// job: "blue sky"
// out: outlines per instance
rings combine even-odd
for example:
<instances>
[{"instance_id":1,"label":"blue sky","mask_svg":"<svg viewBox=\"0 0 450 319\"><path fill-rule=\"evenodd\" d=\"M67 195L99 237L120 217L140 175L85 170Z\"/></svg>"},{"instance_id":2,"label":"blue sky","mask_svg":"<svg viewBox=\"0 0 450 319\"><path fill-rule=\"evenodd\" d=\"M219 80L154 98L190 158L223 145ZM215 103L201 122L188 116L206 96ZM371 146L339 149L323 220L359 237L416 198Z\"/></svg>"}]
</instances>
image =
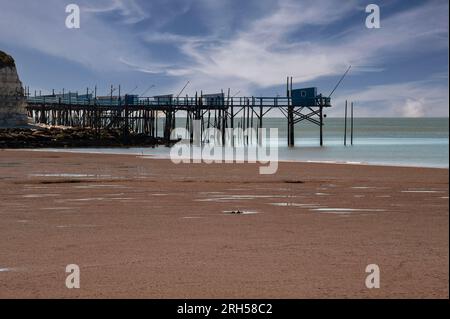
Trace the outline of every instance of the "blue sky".
<instances>
[{"instance_id":1,"label":"blue sky","mask_svg":"<svg viewBox=\"0 0 450 319\"><path fill-rule=\"evenodd\" d=\"M106 94L111 86L121 84L123 94L137 87L133 93L141 93L154 84L148 95L172 93L177 94L189 79L190 83L183 94L202 90L206 93L215 93L230 88L232 94L273 96L285 94L285 79L287 75L294 76L294 87L317 86L320 93L328 94L348 65L352 65L351 71L333 97L334 107L328 112L328 116L341 116L345 98L356 102L358 116L448 116L448 0L411 1L399 0L374 1L330 0L99 0L94 1L82 0L63 1L59 0L0 0L0 49L14 55L21 80L32 90L47 92L53 88L85 92L87 85L91 90L96 84L100 94ZM381 29L367 29L365 25L365 6L370 3L379 4L381 12ZM65 6L70 3L79 4L81 11L81 29L67 29Z\"/></svg>"}]
</instances>

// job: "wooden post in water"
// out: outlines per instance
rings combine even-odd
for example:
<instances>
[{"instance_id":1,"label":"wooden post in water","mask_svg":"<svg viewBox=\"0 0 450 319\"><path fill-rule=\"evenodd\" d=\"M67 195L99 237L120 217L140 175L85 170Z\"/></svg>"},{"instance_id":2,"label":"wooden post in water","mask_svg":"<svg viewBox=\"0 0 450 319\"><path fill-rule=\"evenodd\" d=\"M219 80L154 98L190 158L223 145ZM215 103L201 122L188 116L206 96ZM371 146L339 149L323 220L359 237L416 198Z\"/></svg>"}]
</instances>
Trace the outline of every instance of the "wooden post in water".
<instances>
[{"instance_id":1,"label":"wooden post in water","mask_svg":"<svg viewBox=\"0 0 450 319\"><path fill-rule=\"evenodd\" d=\"M290 85L289 82L289 76L288 79L288 146L293 148L294 144L294 112L292 100L292 77L290 77Z\"/></svg>"},{"instance_id":2,"label":"wooden post in water","mask_svg":"<svg viewBox=\"0 0 450 319\"><path fill-rule=\"evenodd\" d=\"M250 120L250 141L253 142L253 138L254 138L253 134L254 126L254 120L253 122L254 116L255 99L252 95L251 115Z\"/></svg>"},{"instance_id":3,"label":"wooden post in water","mask_svg":"<svg viewBox=\"0 0 450 319\"><path fill-rule=\"evenodd\" d=\"M290 139L290 120L289 114L288 112L287 120L287 137L288 145L289 147ZM289 77L287 77L286 88L286 94L288 106L288 110L289 112Z\"/></svg>"},{"instance_id":4,"label":"wooden post in water","mask_svg":"<svg viewBox=\"0 0 450 319\"><path fill-rule=\"evenodd\" d=\"M352 100L351 105L351 145L353 145L353 132L354 124L353 126L354 118L353 108L354 104Z\"/></svg>"},{"instance_id":5,"label":"wooden post in water","mask_svg":"<svg viewBox=\"0 0 450 319\"><path fill-rule=\"evenodd\" d=\"M223 100L226 107L224 112L225 118L225 126L227 129L230 128L229 130L226 130L229 145L233 146L232 141L233 132L232 127L233 127L231 121L232 121L231 117L230 108L230 89L229 87L227 91L226 104L225 101L225 96ZM232 132L231 133L231 134L228 133Z\"/></svg>"},{"instance_id":6,"label":"wooden post in water","mask_svg":"<svg viewBox=\"0 0 450 319\"><path fill-rule=\"evenodd\" d=\"M172 120L171 115L172 117L172 113L171 108L165 111L165 117L164 134L164 138L167 143L171 142L170 141L170 135Z\"/></svg>"},{"instance_id":7,"label":"wooden post in water","mask_svg":"<svg viewBox=\"0 0 450 319\"><path fill-rule=\"evenodd\" d=\"M128 104L128 100L126 94L125 97L125 115L124 132L123 130L124 138L124 143L127 144L128 144L129 126L129 119Z\"/></svg>"},{"instance_id":8,"label":"wooden post in water","mask_svg":"<svg viewBox=\"0 0 450 319\"><path fill-rule=\"evenodd\" d=\"M221 125L222 141L222 146L225 147L226 143L226 126L227 122L226 115L225 102L223 98L224 97L223 93L223 89L221 92L222 94L219 102L220 104L222 117L221 118Z\"/></svg>"},{"instance_id":9,"label":"wooden post in water","mask_svg":"<svg viewBox=\"0 0 450 319\"><path fill-rule=\"evenodd\" d=\"M247 133L245 136L246 140L246 144L249 145L250 129L249 131L250 125L250 102L249 98L245 98L246 102L247 110L245 126L245 132Z\"/></svg>"},{"instance_id":10,"label":"wooden post in water","mask_svg":"<svg viewBox=\"0 0 450 319\"><path fill-rule=\"evenodd\" d=\"M169 132L169 140L170 142L170 137L172 130L176 128L176 110L173 108L171 112L172 112L171 118L172 118L171 128Z\"/></svg>"},{"instance_id":11,"label":"wooden post in water","mask_svg":"<svg viewBox=\"0 0 450 319\"><path fill-rule=\"evenodd\" d=\"M260 98L259 120L258 131L258 141L261 146L262 144L262 136L263 118L263 105L262 98Z\"/></svg>"},{"instance_id":12,"label":"wooden post in water","mask_svg":"<svg viewBox=\"0 0 450 319\"><path fill-rule=\"evenodd\" d=\"M346 146L347 136L347 104L348 104L346 99L345 104L345 111L344 128L344 146Z\"/></svg>"},{"instance_id":13,"label":"wooden post in water","mask_svg":"<svg viewBox=\"0 0 450 319\"><path fill-rule=\"evenodd\" d=\"M159 111L157 110L155 110L154 123L155 136L157 139L159 135L158 134L158 117Z\"/></svg>"},{"instance_id":14,"label":"wooden post in water","mask_svg":"<svg viewBox=\"0 0 450 319\"><path fill-rule=\"evenodd\" d=\"M319 109L320 125L320 146L323 146L323 108L322 101L321 99Z\"/></svg>"},{"instance_id":15,"label":"wooden post in water","mask_svg":"<svg viewBox=\"0 0 450 319\"><path fill-rule=\"evenodd\" d=\"M231 135L231 145L234 146L234 115L235 117L234 112L233 97L231 97L230 114L230 125L232 134Z\"/></svg>"}]
</instances>

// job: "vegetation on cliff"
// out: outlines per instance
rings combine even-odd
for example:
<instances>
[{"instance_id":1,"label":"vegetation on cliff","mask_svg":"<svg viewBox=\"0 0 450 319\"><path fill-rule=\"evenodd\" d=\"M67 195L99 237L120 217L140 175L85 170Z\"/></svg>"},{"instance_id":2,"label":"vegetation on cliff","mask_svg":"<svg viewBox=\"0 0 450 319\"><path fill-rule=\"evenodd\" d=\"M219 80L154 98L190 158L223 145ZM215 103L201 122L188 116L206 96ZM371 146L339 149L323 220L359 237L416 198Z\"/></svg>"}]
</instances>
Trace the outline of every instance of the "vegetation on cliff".
<instances>
[{"instance_id":1,"label":"vegetation on cliff","mask_svg":"<svg viewBox=\"0 0 450 319\"><path fill-rule=\"evenodd\" d=\"M15 63L13 58L11 56L0 50L0 68L7 67L15 67Z\"/></svg>"}]
</instances>

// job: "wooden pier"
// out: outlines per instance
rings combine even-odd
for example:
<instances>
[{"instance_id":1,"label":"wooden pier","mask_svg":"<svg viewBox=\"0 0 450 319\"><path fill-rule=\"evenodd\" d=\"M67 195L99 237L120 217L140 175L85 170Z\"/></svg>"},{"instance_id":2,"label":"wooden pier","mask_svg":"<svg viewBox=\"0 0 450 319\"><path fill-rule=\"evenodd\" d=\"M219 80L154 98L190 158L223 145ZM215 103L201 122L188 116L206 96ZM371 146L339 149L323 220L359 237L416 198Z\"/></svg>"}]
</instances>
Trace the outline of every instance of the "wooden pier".
<instances>
[{"instance_id":1,"label":"wooden pier","mask_svg":"<svg viewBox=\"0 0 450 319\"><path fill-rule=\"evenodd\" d=\"M176 126L176 119L182 116L186 118L186 129L193 134L193 120L200 120L202 130L209 128L217 128L222 134L222 145L226 142L225 129L230 128L253 129L258 130L263 127L263 118L271 111L276 109L280 111L287 120L288 137L287 141L289 146L294 146L294 125L304 121L308 121L319 126L320 145L323 145L323 109L331 107L330 98L316 94L316 88L292 89L292 79L290 83L288 78L287 97L230 97L229 91L226 97L224 93L212 94L196 94L192 96L176 97L169 95L142 97L135 95L97 97L92 94L65 93L42 96L31 96L27 94L27 108L29 117L36 123L55 126L80 127L88 127L98 129L111 128L122 129L125 136L130 132L143 133L155 138L161 136L169 141L171 132Z\"/></svg>"}]
</instances>

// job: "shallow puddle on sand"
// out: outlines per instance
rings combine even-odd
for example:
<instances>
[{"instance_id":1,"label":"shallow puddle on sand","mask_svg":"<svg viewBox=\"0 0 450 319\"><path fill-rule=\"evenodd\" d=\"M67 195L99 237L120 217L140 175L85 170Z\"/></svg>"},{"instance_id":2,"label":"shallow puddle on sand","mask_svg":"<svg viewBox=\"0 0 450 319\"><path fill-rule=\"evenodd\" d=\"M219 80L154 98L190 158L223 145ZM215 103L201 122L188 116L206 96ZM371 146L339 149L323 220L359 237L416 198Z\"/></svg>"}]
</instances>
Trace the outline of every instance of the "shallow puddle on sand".
<instances>
[{"instance_id":1,"label":"shallow puddle on sand","mask_svg":"<svg viewBox=\"0 0 450 319\"><path fill-rule=\"evenodd\" d=\"M126 197L94 197L90 198L85 198L73 199L69 199L55 200L55 202L77 202L92 201L117 200L133 200L136 198Z\"/></svg>"},{"instance_id":2,"label":"shallow puddle on sand","mask_svg":"<svg viewBox=\"0 0 450 319\"><path fill-rule=\"evenodd\" d=\"M213 194L224 194L224 192L218 191L202 191L204 192L199 192L199 194L206 194L204 195Z\"/></svg>"},{"instance_id":3,"label":"shallow puddle on sand","mask_svg":"<svg viewBox=\"0 0 450 319\"><path fill-rule=\"evenodd\" d=\"M14 206L23 207L28 205L23 204L25 203L9 202L3 202L2 205L7 206Z\"/></svg>"},{"instance_id":4,"label":"shallow puddle on sand","mask_svg":"<svg viewBox=\"0 0 450 319\"><path fill-rule=\"evenodd\" d=\"M91 185L82 185L74 186L74 188L81 189L87 189L100 188L105 187L105 188L109 187L114 188L131 188L129 187L120 185L104 184L93 184Z\"/></svg>"},{"instance_id":5,"label":"shallow puddle on sand","mask_svg":"<svg viewBox=\"0 0 450 319\"><path fill-rule=\"evenodd\" d=\"M8 209L10 210L8 211L17 212L24 212L29 210L29 208L27 207L13 207Z\"/></svg>"},{"instance_id":6,"label":"shallow puddle on sand","mask_svg":"<svg viewBox=\"0 0 450 319\"><path fill-rule=\"evenodd\" d=\"M43 208L39 208L42 210L67 210L78 209L75 207L47 207Z\"/></svg>"},{"instance_id":7,"label":"shallow puddle on sand","mask_svg":"<svg viewBox=\"0 0 450 319\"><path fill-rule=\"evenodd\" d=\"M407 205L400 203L392 203L394 204L390 204L390 206L402 207L407 206Z\"/></svg>"},{"instance_id":8,"label":"shallow puddle on sand","mask_svg":"<svg viewBox=\"0 0 450 319\"><path fill-rule=\"evenodd\" d=\"M251 199L262 198L270 198L283 197L287 197L287 195L230 195L230 197L235 198L247 198Z\"/></svg>"},{"instance_id":9,"label":"shallow puddle on sand","mask_svg":"<svg viewBox=\"0 0 450 319\"><path fill-rule=\"evenodd\" d=\"M318 208L312 210L321 211L362 211L366 212L377 211L386 211L383 209L368 209L362 208L364 209L348 208Z\"/></svg>"},{"instance_id":10,"label":"shallow puddle on sand","mask_svg":"<svg viewBox=\"0 0 450 319\"><path fill-rule=\"evenodd\" d=\"M313 208L317 208L322 206L318 204L306 204L302 203L284 202L275 202L273 203L269 203L270 205L284 207L294 207Z\"/></svg>"},{"instance_id":11,"label":"shallow puddle on sand","mask_svg":"<svg viewBox=\"0 0 450 319\"><path fill-rule=\"evenodd\" d=\"M320 193L315 193L316 196L328 196L331 194L326 193L322 193L318 192Z\"/></svg>"},{"instance_id":12,"label":"shallow puddle on sand","mask_svg":"<svg viewBox=\"0 0 450 319\"><path fill-rule=\"evenodd\" d=\"M10 268L0 268L0 272L7 272L13 270Z\"/></svg>"},{"instance_id":13,"label":"shallow puddle on sand","mask_svg":"<svg viewBox=\"0 0 450 319\"><path fill-rule=\"evenodd\" d=\"M30 189L47 189L52 187L46 186L42 186L28 185L24 185L25 188Z\"/></svg>"},{"instance_id":14,"label":"shallow puddle on sand","mask_svg":"<svg viewBox=\"0 0 450 319\"><path fill-rule=\"evenodd\" d=\"M256 187L251 189L258 190L264 190L275 191L273 190L282 191L291 191L291 189L290 188L286 188L282 187L284 188L270 187ZM235 191L240 189L231 189L231 191ZM247 192L250 189L246 189Z\"/></svg>"},{"instance_id":15,"label":"shallow puddle on sand","mask_svg":"<svg viewBox=\"0 0 450 319\"><path fill-rule=\"evenodd\" d=\"M378 187L372 186L354 186L350 188L354 189L375 189Z\"/></svg>"},{"instance_id":16,"label":"shallow puddle on sand","mask_svg":"<svg viewBox=\"0 0 450 319\"><path fill-rule=\"evenodd\" d=\"M29 176L38 177L111 177L111 175L106 175L88 174L68 173L43 173L41 174L29 174Z\"/></svg>"},{"instance_id":17,"label":"shallow puddle on sand","mask_svg":"<svg viewBox=\"0 0 450 319\"><path fill-rule=\"evenodd\" d=\"M49 197L56 197L62 195L60 194L25 194L27 195L22 195L23 198L32 198Z\"/></svg>"},{"instance_id":18,"label":"shallow puddle on sand","mask_svg":"<svg viewBox=\"0 0 450 319\"><path fill-rule=\"evenodd\" d=\"M381 209L364 209L346 208L315 208L309 210L317 212L319 213L332 214L349 214L357 212L384 212L387 210Z\"/></svg>"},{"instance_id":19,"label":"shallow puddle on sand","mask_svg":"<svg viewBox=\"0 0 450 319\"><path fill-rule=\"evenodd\" d=\"M232 213L237 211L222 211L223 214L230 215L245 215L260 214L260 212L256 211L250 211L242 210L244 211L240 211L240 213Z\"/></svg>"},{"instance_id":20,"label":"shallow puddle on sand","mask_svg":"<svg viewBox=\"0 0 450 319\"><path fill-rule=\"evenodd\" d=\"M318 213L323 214L329 214L344 215L348 215L352 213L353 212L347 211L322 211Z\"/></svg>"},{"instance_id":21,"label":"shallow puddle on sand","mask_svg":"<svg viewBox=\"0 0 450 319\"><path fill-rule=\"evenodd\" d=\"M12 167L19 166L23 163L17 162L2 162L4 163L0 163L0 167Z\"/></svg>"},{"instance_id":22,"label":"shallow puddle on sand","mask_svg":"<svg viewBox=\"0 0 450 319\"><path fill-rule=\"evenodd\" d=\"M98 225L82 224L73 224L69 225L58 225L55 227L60 228L89 228L98 227Z\"/></svg>"},{"instance_id":23,"label":"shallow puddle on sand","mask_svg":"<svg viewBox=\"0 0 450 319\"><path fill-rule=\"evenodd\" d=\"M49 173L47 174L28 174L29 176L42 177L95 177L95 175L89 174L79 174L61 173Z\"/></svg>"},{"instance_id":24,"label":"shallow puddle on sand","mask_svg":"<svg viewBox=\"0 0 450 319\"><path fill-rule=\"evenodd\" d=\"M54 201L60 203L65 202L70 202L87 201L100 201L106 199L102 197L91 197L93 198L88 198L70 199L58 199Z\"/></svg>"},{"instance_id":25,"label":"shallow puddle on sand","mask_svg":"<svg viewBox=\"0 0 450 319\"><path fill-rule=\"evenodd\" d=\"M437 190L403 190L400 192L405 193L442 193L445 191Z\"/></svg>"},{"instance_id":26,"label":"shallow puddle on sand","mask_svg":"<svg viewBox=\"0 0 450 319\"><path fill-rule=\"evenodd\" d=\"M281 195L216 195L218 196L213 195L213 197L200 199L195 199L194 201L208 202L209 201L225 202L227 201L246 200L251 200L261 198L280 198L293 197L295 196Z\"/></svg>"},{"instance_id":27,"label":"shallow puddle on sand","mask_svg":"<svg viewBox=\"0 0 450 319\"><path fill-rule=\"evenodd\" d=\"M156 206L154 205L155 201L154 200L138 199L133 199L129 201L128 202L125 198L125 200L120 201L122 202L131 203L150 203L152 204L151 207L164 207L162 206Z\"/></svg>"}]
</instances>

